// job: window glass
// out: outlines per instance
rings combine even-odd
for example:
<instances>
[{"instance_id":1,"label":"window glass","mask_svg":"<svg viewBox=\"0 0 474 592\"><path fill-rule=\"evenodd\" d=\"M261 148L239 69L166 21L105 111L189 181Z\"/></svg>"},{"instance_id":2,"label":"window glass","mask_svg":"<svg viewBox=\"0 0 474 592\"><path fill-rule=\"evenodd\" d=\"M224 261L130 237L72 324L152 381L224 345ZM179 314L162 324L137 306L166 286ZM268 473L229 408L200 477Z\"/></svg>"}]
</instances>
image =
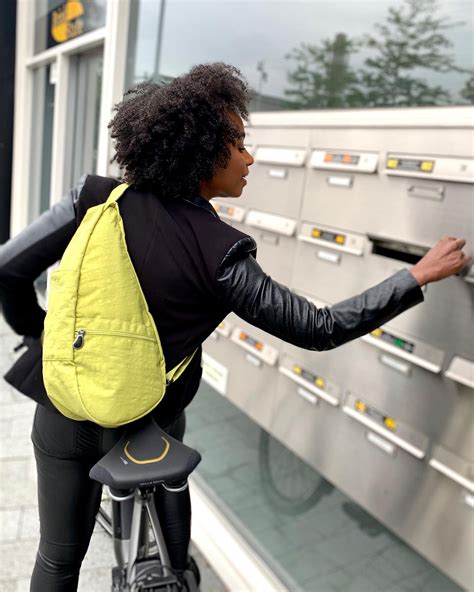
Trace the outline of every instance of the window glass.
<instances>
[{"instance_id":1,"label":"window glass","mask_svg":"<svg viewBox=\"0 0 474 592\"><path fill-rule=\"evenodd\" d=\"M128 88L146 79L165 79L185 73L194 64L217 61L233 64L240 68L257 94L252 106L252 110L263 110L464 104L474 102L473 16L471 0L337 0L286 1L246 0L138 0L132 3L129 41Z\"/></svg>"},{"instance_id":2,"label":"window glass","mask_svg":"<svg viewBox=\"0 0 474 592\"><path fill-rule=\"evenodd\" d=\"M33 73L33 95L31 157L31 166L29 200L29 221L33 220L41 213L49 208L50 204L51 170L53 121L54 116L55 100L56 64L52 63L38 68Z\"/></svg>"},{"instance_id":3,"label":"window glass","mask_svg":"<svg viewBox=\"0 0 474 592\"><path fill-rule=\"evenodd\" d=\"M36 0L35 37L34 51L37 53L60 44L101 27L105 25L106 7L106 0Z\"/></svg>"},{"instance_id":4,"label":"window glass","mask_svg":"<svg viewBox=\"0 0 474 592\"><path fill-rule=\"evenodd\" d=\"M94 50L74 55L71 59L68 91L69 97L69 113L67 125L66 163L64 192L75 186L83 174L95 174L97 166L100 106L102 83L103 55L103 48L99 47Z\"/></svg>"}]
</instances>

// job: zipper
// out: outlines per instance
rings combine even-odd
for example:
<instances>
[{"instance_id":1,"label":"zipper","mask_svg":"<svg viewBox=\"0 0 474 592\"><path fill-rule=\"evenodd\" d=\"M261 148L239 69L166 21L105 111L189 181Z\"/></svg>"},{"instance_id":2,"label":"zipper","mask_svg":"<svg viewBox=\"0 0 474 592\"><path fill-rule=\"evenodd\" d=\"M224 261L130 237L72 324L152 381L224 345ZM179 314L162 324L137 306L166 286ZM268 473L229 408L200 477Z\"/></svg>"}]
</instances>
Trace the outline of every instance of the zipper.
<instances>
[{"instance_id":1,"label":"zipper","mask_svg":"<svg viewBox=\"0 0 474 592\"><path fill-rule=\"evenodd\" d=\"M105 331L90 329L80 329L76 331L76 336L73 345L73 349L80 349L84 346L86 333L88 334L95 335L112 336L125 337L155 342L156 340L150 337L127 332L117 331L111 330Z\"/></svg>"}]
</instances>

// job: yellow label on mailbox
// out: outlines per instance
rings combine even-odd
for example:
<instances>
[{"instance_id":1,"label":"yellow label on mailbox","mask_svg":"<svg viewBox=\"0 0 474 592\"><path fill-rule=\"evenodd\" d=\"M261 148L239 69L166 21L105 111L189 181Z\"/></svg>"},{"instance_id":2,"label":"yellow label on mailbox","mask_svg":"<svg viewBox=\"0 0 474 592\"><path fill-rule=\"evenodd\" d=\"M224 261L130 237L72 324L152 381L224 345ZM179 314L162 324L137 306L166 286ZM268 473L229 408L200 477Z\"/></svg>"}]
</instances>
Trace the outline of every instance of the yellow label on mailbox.
<instances>
[{"instance_id":1,"label":"yellow label on mailbox","mask_svg":"<svg viewBox=\"0 0 474 592\"><path fill-rule=\"evenodd\" d=\"M313 228L311 232L311 236L314 238L319 238L321 235L321 230L317 229L318 228Z\"/></svg>"},{"instance_id":2,"label":"yellow label on mailbox","mask_svg":"<svg viewBox=\"0 0 474 592\"><path fill-rule=\"evenodd\" d=\"M380 337L383 333L383 332L380 328L373 330L370 334L374 337Z\"/></svg>"},{"instance_id":3,"label":"yellow label on mailbox","mask_svg":"<svg viewBox=\"0 0 474 592\"><path fill-rule=\"evenodd\" d=\"M422 161L420 167L423 172L431 172L433 171L434 163L433 161Z\"/></svg>"},{"instance_id":4,"label":"yellow label on mailbox","mask_svg":"<svg viewBox=\"0 0 474 592\"><path fill-rule=\"evenodd\" d=\"M323 388L325 387L325 383L324 379L320 377L316 377L315 382L316 386L321 387L319 388Z\"/></svg>"},{"instance_id":5,"label":"yellow label on mailbox","mask_svg":"<svg viewBox=\"0 0 474 592\"><path fill-rule=\"evenodd\" d=\"M387 160L386 167L392 169L396 169L400 160L393 158Z\"/></svg>"},{"instance_id":6,"label":"yellow label on mailbox","mask_svg":"<svg viewBox=\"0 0 474 592\"><path fill-rule=\"evenodd\" d=\"M294 365L293 368L293 372L298 375L301 375L302 373L302 368L300 366Z\"/></svg>"},{"instance_id":7,"label":"yellow label on mailbox","mask_svg":"<svg viewBox=\"0 0 474 592\"><path fill-rule=\"evenodd\" d=\"M363 413L366 411L367 407L367 405L363 402L359 400L355 402L355 409L360 412Z\"/></svg>"},{"instance_id":8,"label":"yellow label on mailbox","mask_svg":"<svg viewBox=\"0 0 474 592\"><path fill-rule=\"evenodd\" d=\"M384 419L384 423L387 428L391 430L395 430L396 428L397 422L393 418L387 417Z\"/></svg>"}]
</instances>

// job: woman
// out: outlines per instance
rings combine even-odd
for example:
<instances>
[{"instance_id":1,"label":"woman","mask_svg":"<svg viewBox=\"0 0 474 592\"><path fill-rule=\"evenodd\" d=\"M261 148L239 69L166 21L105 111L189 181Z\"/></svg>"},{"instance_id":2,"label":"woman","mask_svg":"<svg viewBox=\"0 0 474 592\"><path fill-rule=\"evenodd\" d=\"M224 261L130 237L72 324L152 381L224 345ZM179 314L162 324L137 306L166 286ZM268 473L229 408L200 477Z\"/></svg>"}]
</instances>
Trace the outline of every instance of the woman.
<instances>
[{"instance_id":1,"label":"woman","mask_svg":"<svg viewBox=\"0 0 474 592\"><path fill-rule=\"evenodd\" d=\"M199 66L165 86L146 83L129 92L127 99L116 107L116 113L109 126L116 143L115 159L124 171L124 180L132 186L120 201L128 250L159 333L168 370L197 348L198 353L179 380L169 388L163 400L152 413L158 424L178 439L184 434L184 410L198 389L201 374L200 345L231 310L250 323L290 343L312 350L331 349L373 330L424 299L420 286L456 274L471 259L463 253L464 240L444 237L410 271L403 270L360 295L334 305L331 309L319 309L266 275L257 262L255 240L221 221L209 201L212 197L240 197L253 159L245 148L243 119L247 118L249 90L238 69L219 63ZM37 464L41 539L30 587L34 592L77 590L80 565L89 543L101 497L100 486L87 477L90 469L119 439L122 429L104 429L88 422L76 422L63 417L49 404L42 383L37 352L32 371L25 372L25 361L8 379L38 401L32 436ZM36 339L41 335L45 313L37 303L32 281L60 257L88 208L104 201L119 181L90 175L62 201L2 248L0 259L0 290L6 320L17 333ZM188 491L168 496L163 489L156 498L174 569L180 574L187 566L191 511Z\"/></svg>"}]
</instances>

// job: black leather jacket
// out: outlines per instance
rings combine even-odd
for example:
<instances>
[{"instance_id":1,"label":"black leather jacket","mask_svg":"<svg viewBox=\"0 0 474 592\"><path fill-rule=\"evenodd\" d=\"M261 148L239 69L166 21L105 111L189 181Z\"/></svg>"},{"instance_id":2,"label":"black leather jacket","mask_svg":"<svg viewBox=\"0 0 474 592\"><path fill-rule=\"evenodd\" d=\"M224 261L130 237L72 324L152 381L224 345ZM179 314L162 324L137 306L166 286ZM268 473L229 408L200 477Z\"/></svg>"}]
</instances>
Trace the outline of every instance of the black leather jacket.
<instances>
[{"instance_id":1,"label":"black leather jacket","mask_svg":"<svg viewBox=\"0 0 474 592\"><path fill-rule=\"evenodd\" d=\"M292 344L311 350L327 350L338 346L369 332L423 300L423 293L409 270L402 270L378 285L328 308L318 308L306 299L275 281L264 272L250 253L256 249L252 238L244 238L232 246L218 268L217 277L221 297L227 308L248 322ZM39 339L42 331L45 312L38 303L34 285L35 279L46 269L60 259L76 228L76 208L82 184L16 236L0 247L0 299L6 321L17 334ZM210 204L198 195L191 199L198 206L208 210L211 215L218 216Z\"/></svg>"}]
</instances>

